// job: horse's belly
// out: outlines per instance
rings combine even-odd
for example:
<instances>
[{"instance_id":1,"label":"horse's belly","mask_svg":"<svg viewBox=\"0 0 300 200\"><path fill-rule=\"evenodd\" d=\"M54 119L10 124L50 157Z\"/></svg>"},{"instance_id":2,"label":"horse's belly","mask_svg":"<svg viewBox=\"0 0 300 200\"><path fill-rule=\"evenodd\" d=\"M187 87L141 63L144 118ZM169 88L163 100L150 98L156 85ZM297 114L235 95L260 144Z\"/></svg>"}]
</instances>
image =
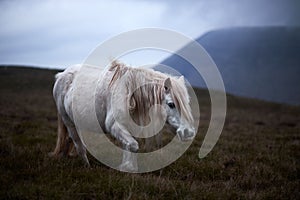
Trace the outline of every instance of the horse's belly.
<instances>
[{"instance_id":1,"label":"horse's belly","mask_svg":"<svg viewBox=\"0 0 300 200\"><path fill-rule=\"evenodd\" d=\"M72 85L72 109L73 119L75 124L78 131L101 132L103 128L100 125L97 119L95 102L96 103L95 97L95 93L99 77L101 77L102 70L100 68L90 67L82 67L80 71L77 73Z\"/></svg>"}]
</instances>

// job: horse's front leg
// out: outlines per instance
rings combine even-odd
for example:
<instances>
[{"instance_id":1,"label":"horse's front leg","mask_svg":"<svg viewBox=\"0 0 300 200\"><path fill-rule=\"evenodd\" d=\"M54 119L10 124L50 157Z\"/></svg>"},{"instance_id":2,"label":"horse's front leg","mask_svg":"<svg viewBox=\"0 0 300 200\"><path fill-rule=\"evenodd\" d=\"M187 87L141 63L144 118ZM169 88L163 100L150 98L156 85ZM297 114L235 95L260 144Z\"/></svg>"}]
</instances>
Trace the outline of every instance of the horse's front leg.
<instances>
[{"instance_id":1,"label":"horse's front leg","mask_svg":"<svg viewBox=\"0 0 300 200\"><path fill-rule=\"evenodd\" d=\"M116 123L112 126L111 133L117 140L118 140L122 143L123 147L123 157L121 165L120 164L119 168L121 171L132 172L137 172L138 168L137 163L137 158L134 152L137 152L139 148L138 143L124 127L119 127Z\"/></svg>"}]
</instances>

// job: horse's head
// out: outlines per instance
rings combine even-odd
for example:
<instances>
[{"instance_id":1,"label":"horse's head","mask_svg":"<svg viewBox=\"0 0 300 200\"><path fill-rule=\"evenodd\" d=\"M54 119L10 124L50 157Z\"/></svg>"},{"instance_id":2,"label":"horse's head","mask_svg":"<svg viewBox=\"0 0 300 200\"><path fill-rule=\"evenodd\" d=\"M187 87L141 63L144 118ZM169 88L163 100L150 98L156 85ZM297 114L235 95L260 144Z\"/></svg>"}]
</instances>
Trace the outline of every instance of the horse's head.
<instances>
[{"instance_id":1,"label":"horse's head","mask_svg":"<svg viewBox=\"0 0 300 200\"><path fill-rule=\"evenodd\" d=\"M191 109L189 103L189 96L186 89L183 76L172 84L170 78L167 78L164 82L164 98L163 105L166 111L167 117L167 122L172 128L176 130L176 133L181 140L184 141L193 139L195 135L195 129L193 125L193 118L191 113Z\"/></svg>"}]
</instances>

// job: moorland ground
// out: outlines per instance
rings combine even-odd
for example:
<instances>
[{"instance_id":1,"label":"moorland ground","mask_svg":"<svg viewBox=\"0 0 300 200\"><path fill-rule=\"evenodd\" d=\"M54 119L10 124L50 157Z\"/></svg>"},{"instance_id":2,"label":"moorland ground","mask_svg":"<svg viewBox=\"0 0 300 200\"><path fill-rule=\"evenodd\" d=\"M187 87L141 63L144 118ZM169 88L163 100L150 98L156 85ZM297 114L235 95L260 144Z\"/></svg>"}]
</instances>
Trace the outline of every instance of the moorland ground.
<instances>
[{"instance_id":1,"label":"moorland ground","mask_svg":"<svg viewBox=\"0 0 300 200\"><path fill-rule=\"evenodd\" d=\"M198 159L198 153L209 124L210 114L210 101L207 91L196 89L197 94L200 104L201 118L198 133L194 142L181 158L169 166L161 170L150 173L138 174L123 173L109 168L100 163L89 155L92 164L92 168L85 168L79 157L58 159L47 156L55 148L57 123L56 112L52 94L55 70L13 67L0 67L0 199L7 199L152 199L263 199L300 199L300 193L300 107L284 105L237 97L228 94L227 118L221 137L213 150L203 159Z\"/></svg>"}]
</instances>

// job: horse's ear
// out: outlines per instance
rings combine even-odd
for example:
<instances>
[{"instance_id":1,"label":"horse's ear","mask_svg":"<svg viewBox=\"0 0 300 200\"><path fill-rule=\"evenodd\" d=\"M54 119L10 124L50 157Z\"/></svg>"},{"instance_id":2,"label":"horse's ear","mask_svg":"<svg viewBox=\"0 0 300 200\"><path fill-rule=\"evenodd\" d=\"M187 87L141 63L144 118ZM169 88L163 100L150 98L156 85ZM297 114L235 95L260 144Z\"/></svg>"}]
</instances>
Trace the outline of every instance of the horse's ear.
<instances>
[{"instance_id":1,"label":"horse's ear","mask_svg":"<svg viewBox=\"0 0 300 200\"><path fill-rule=\"evenodd\" d=\"M183 82L184 84L185 82L184 76L180 76L179 79L179 81Z\"/></svg>"},{"instance_id":2,"label":"horse's ear","mask_svg":"<svg viewBox=\"0 0 300 200\"><path fill-rule=\"evenodd\" d=\"M164 82L164 88L166 93L168 93L172 87L170 78L167 78Z\"/></svg>"}]
</instances>

